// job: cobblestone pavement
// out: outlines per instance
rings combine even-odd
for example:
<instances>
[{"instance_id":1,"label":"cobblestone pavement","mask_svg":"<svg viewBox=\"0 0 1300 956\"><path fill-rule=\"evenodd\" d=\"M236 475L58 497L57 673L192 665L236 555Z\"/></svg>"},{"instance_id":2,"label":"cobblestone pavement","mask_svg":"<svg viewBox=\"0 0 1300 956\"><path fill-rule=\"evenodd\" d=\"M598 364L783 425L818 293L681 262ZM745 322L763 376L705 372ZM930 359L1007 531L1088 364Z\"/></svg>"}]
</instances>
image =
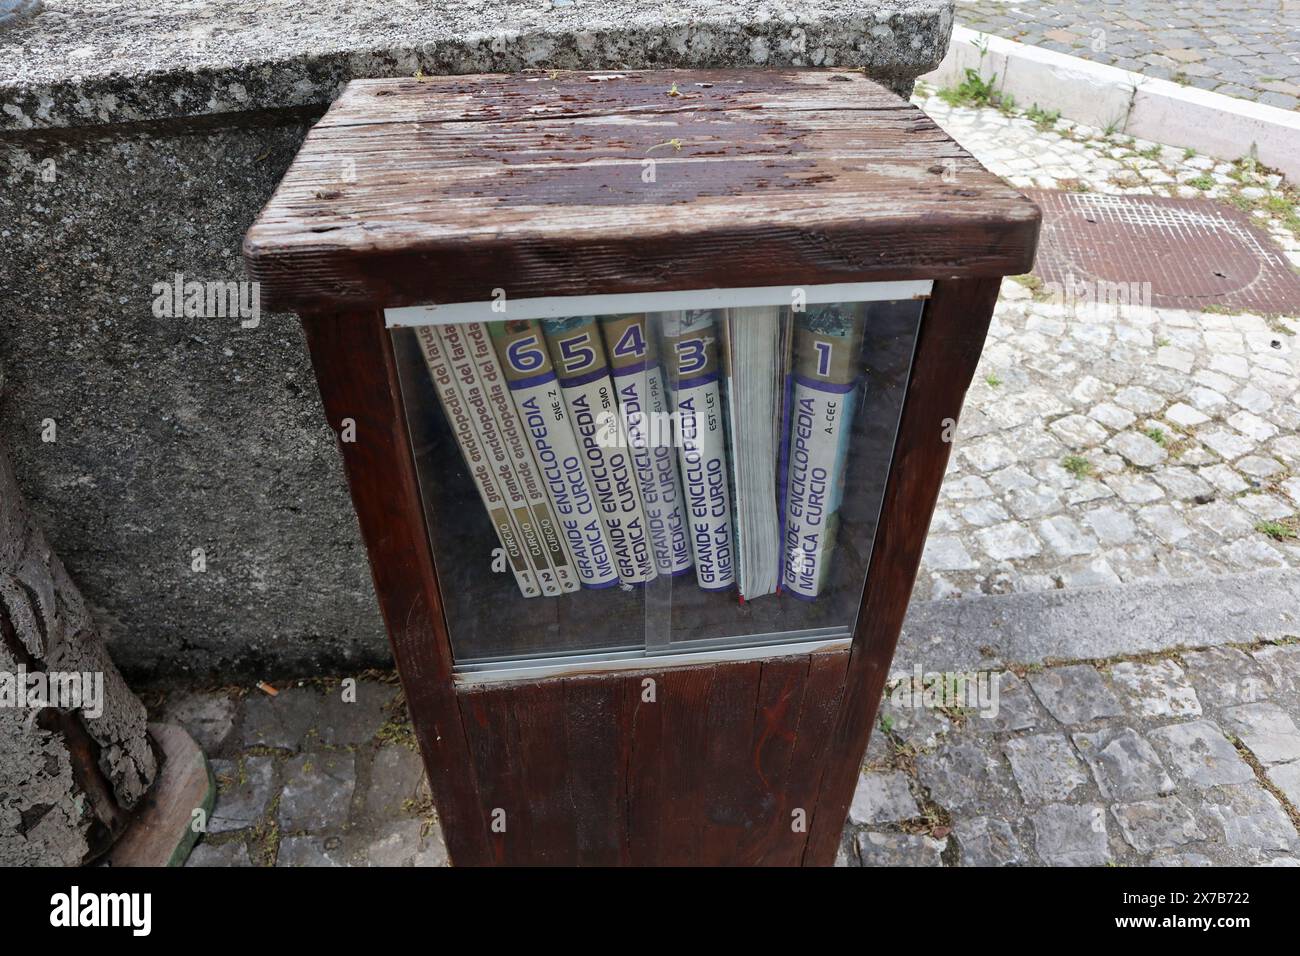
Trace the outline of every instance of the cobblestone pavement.
<instances>
[{"instance_id":1,"label":"cobblestone pavement","mask_svg":"<svg viewBox=\"0 0 1300 956\"><path fill-rule=\"evenodd\" d=\"M273 697L254 689L246 695L238 691L184 692L170 695L159 711L162 717L186 727L208 754L218 785L218 798L205 836L188 859L187 866L438 866L447 864L447 855L401 696L395 684L361 679L347 699L348 685L338 681L291 687Z\"/></svg>"},{"instance_id":2,"label":"cobblestone pavement","mask_svg":"<svg viewBox=\"0 0 1300 956\"><path fill-rule=\"evenodd\" d=\"M1283 0L1059 0L1049 3L1009 3L1002 0L958 0L956 16L962 26L1115 66L1128 70L1290 110L1300 108L1300 4Z\"/></svg>"},{"instance_id":3,"label":"cobblestone pavement","mask_svg":"<svg viewBox=\"0 0 1300 956\"><path fill-rule=\"evenodd\" d=\"M843 865L1300 865L1300 729L1300 643L1210 648L1154 657L996 672L996 714L991 694L940 709L910 706L911 677L891 685L853 802L839 861ZM392 684L363 680L349 703L340 682L289 688L275 697L219 691L179 693L160 706L161 716L186 726L211 757L220 792L206 835L188 860L189 866L445 866L447 858L401 702Z\"/></svg>"},{"instance_id":4,"label":"cobblestone pavement","mask_svg":"<svg viewBox=\"0 0 1300 956\"><path fill-rule=\"evenodd\" d=\"M979 708L915 709L906 695L893 692L881 715L851 809L840 865L938 866L945 865L1255 865L1300 866L1300 729L1300 644L1221 647L1152 658L1077 664L1000 673L997 715L982 716Z\"/></svg>"},{"instance_id":5,"label":"cobblestone pavement","mask_svg":"<svg viewBox=\"0 0 1300 956\"><path fill-rule=\"evenodd\" d=\"M1005 281L981 364L967 400L913 599L1193 577L1270 567L1300 566L1300 344L1300 324L1292 317L1127 307L1104 310L1046 295L1032 277ZM989 168L1017 185L1111 193L1207 196L1253 209L1257 220L1300 267L1293 189L1273 175L1064 122L1038 122L990 108L951 106L931 91L921 90L916 101Z\"/></svg>"}]
</instances>

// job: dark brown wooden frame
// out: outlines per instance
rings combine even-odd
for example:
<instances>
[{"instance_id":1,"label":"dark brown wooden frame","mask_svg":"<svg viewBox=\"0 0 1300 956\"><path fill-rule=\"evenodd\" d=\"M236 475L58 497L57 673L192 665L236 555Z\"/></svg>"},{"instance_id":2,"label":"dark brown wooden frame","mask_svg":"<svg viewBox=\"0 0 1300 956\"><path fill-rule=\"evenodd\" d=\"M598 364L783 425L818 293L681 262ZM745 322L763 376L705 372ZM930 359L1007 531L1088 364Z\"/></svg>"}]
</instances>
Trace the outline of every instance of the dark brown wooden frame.
<instances>
[{"instance_id":1,"label":"dark brown wooden frame","mask_svg":"<svg viewBox=\"0 0 1300 956\"><path fill-rule=\"evenodd\" d=\"M1037 209L986 172L920 114L859 76L717 73L672 75L707 89L697 109L709 118L738 95L755 138L739 144L781 175L784 226L694 228L690 203L657 219L639 210L644 231L622 235L595 230L556 248L518 275L520 295L637 292L744 285L755 274L769 284L934 279L921 321L865 584L849 649L754 660L615 671L507 683L459 684L454 677L452 651L406 423L393 346L381 309L388 306L464 299L483 285L485 256L518 264L511 242L537 249L536 217L504 219L501 235L450 241L446 216L432 205L386 219L386 176L376 173L353 194L327 187L319 171L342 141L373 152L390 122L401 144L425 134L401 117L430 114L461 132L517 109L524 85L513 78L446 78L443 101L411 81L353 84L310 137L303 154L245 242L250 272L264 283L263 302L300 311L328 420L337 432L351 418L356 439L339 445L383 613L452 860L458 864L829 864L833 862L909 599L950 449L949 440L977 363L1003 275L1029 269L1038 230ZM878 149L881 165L841 165L804 150L784 170L771 138L853 129L842 117L857 111L881 128L879 146L858 136L859 149ZM618 110L618 93L578 78L538 125ZM791 219L791 199L838 187L835 173L844 172L851 199L833 218ZM661 74L630 78L631 115L682 115L681 103L659 104ZM665 242L690 251L688 272L667 268ZM602 249L600 274L574 279L592 247ZM395 174L410 177L423 152L419 148L392 162ZM911 158L893 138L915 137L919 154ZM654 704L641 700L644 679L657 683ZM493 152L479 169L491 178L500 154ZM711 254L717 249L743 250L732 263ZM368 121L371 111L385 110L399 119ZM508 127L515 137L533 120L515 120ZM727 203L705 189L702 202Z\"/></svg>"},{"instance_id":2,"label":"dark brown wooden frame","mask_svg":"<svg viewBox=\"0 0 1300 956\"><path fill-rule=\"evenodd\" d=\"M453 680L451 647L417 483L390 336L379 311L306 317L305 328L328 420L338 432L352 418L356 440L339 446L372 569L375 585L452 859L457 864L516 863L828 865L833 862L910 594L951 445L947 442L978 361L1000 279L938 281L924 310L870 566L850 651L464 687ZM650 676L658 683L657 703L641 706L642 680ZM506 833L491 833L492 812L505 809ZM791 828L796 809L805 810L806 830ZM565 818L558 813L561 792L574 810ZM556 749L556 727L563 727L563 743Z\"/></svg>"}]
</instances>

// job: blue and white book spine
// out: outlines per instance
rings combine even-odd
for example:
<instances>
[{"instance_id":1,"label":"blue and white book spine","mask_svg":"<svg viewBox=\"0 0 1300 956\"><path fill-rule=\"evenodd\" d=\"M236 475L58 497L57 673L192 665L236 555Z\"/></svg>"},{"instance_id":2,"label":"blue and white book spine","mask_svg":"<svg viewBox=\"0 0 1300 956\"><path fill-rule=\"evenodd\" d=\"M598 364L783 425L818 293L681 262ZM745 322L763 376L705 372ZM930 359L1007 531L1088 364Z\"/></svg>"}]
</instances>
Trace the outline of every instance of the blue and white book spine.
<instances>
[{"instance_id":1,"label":"blue and white book spine","mask_svg":"<svg viewBox=\"0 0 1300 956\"><path fill-rule=\"evenodd\" d=\"M853 414L860 382L860 357L864 325L861 305L817 306L794 316L794 366L789 418L788 469L785 493L785 548L782 590L800 599L817 599L829 577L844 488Z\"/></svg>"},{"instance_id":2,"label":"blue and white book spine","mask_svg":"<svg viewBox=\"0 0 1300 956\"><path fill-rule=\"evenodd\" d=\"M716 314L710 310L662 312L663 352L668 386L673 399L679 459L697 582L703 591L731 591L736 582L734 520L730 496L724 413L721 393Z\"/></svg>"},{"instance_id":3,"label":"blue and white book spine","mask_svg":"<svg viewBox=\"0 0 1300 956\"><path fill-rule=\"evenodd\" d=\"M656 345L647 328L644 313L601 318L600 322L621 414L628 439L649 528L651 542L659 575L680 576L691 572L693 560L687 533L683 495L672 442L670 409Z\"/></svg>"},{"instance_id":4,"label":"blue and white book spine","mask_svg":"<svg viewBox=\"0 0 1300 956\"><path fill-rule=\"evenodd\" d=\"M567 407L538 322L511 320L489 323L488 330L496 350L510 393L534 452L540 473L573 560L580 584L588 589L601 589L618 585L619 579L603 521L583 463L583 456L574 435Z\"/></svg>"},{"instance_id":5,"label":"blue and white book spine","mask_svg":"<svg viewBox=\"0 0 1300 956\"><path fill-rule=\"evenodd\" d=\"M562 390L593 493L603 519L621 584L640 585L658 576L646 517L629 448L597 323L594 315L542 320L542 327L550 355Z\"/></svg>"}]
</instances>

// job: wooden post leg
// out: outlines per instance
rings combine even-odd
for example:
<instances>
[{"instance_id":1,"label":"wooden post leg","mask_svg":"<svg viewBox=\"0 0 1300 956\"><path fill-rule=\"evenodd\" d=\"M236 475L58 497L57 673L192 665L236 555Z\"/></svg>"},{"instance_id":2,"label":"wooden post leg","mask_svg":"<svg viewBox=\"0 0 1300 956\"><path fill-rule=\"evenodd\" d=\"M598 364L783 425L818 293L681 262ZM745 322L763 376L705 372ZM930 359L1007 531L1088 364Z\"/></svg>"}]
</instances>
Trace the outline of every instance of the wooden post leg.
<instances>
[{"instance_id":1,"label":"wooden post leg","mask_svg":"<svg viewBox=\"0 0 1300 956\"><path fill-rule=\"evenodd\" d=\"M938 281L923 316L913 364L850 655L845 696L828 751L833 761L826 764L803 863L810 865L831 865L835 856L910 597L935 504L951 450L952 425L957 420L982 349L1001 281L997 278Z\"/></svg>"}]
</instances>

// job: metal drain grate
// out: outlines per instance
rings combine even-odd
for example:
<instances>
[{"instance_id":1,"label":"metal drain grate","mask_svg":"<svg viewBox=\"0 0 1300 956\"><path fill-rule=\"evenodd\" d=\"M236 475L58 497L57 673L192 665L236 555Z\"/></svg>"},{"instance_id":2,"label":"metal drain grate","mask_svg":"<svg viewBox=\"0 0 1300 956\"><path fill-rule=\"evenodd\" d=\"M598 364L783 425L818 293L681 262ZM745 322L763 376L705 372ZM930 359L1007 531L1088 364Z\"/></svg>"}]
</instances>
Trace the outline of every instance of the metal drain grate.
<instances>
[{"instance_id":1,"label":"metal drain grate","mask_svg":"<svg viewBox=\"0 0 1300 956\"><path fill-rule=\"evenodd\" d=\"M1148 289L1152 307L1202 309L1214 305L1251 312L1300 314L1300 278L1267 234L1253 224L1245 212L1212 201L1035 190L1027 192L1043 210L1043 228L1034 272L1046 281L1116 283Z\"/></svg>"}]
</instances>

